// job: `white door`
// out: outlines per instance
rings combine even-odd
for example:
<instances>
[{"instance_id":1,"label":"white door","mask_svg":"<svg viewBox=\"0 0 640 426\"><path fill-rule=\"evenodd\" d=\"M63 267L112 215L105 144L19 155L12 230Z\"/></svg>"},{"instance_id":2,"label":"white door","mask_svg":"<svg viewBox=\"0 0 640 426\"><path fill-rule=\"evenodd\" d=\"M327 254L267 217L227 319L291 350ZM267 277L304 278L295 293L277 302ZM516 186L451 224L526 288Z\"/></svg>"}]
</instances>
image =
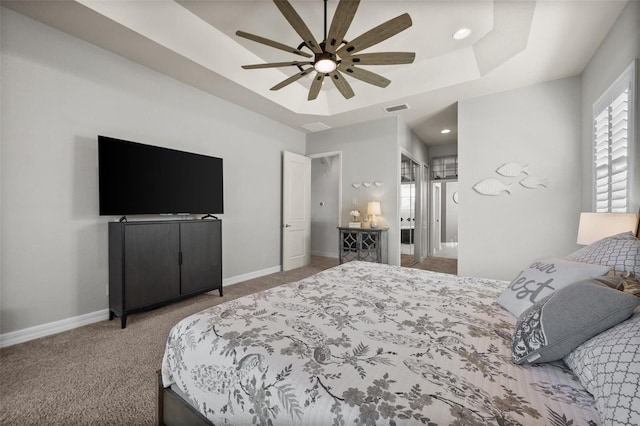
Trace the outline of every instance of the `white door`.
<instances>
[{"instance_id":1,"label":"white door","mask_svg":"<svg viewBox=\"0 0 640 426\"><path fill-rule=\"evenodd\" d=\"M421 256L420 260L422 260L428 256L429 247L428 238L429 233L428 232L429 217L428 210L428 198L429 190L428 192L429 174L429 166L425 164L423 168L421 196L422 202L421 204L422 208L422 245Z\"/></svg>"},{"instance_id":2,"label":"white door","mask_svg":"<svg viewBox=\"0 0 640 426\"><path fill-rule=\"evenodd\" d=\"M432 190L432 234L432 254L441 249L441 225L440 221L441 217L441 187L440 183L434 183Z\"/></svg>"},{"instance_id":3,"label":"white door","mask_svg":"<svg viewBox=\"0 0 640 426\"><path fill-rule=\"evenodd\" d=\"M283 214L282 235L282 270L286 271L310 264L310 200L311 158L285 151L283 159L283 183L282 210Z\"/></svg>"}]
</instances>

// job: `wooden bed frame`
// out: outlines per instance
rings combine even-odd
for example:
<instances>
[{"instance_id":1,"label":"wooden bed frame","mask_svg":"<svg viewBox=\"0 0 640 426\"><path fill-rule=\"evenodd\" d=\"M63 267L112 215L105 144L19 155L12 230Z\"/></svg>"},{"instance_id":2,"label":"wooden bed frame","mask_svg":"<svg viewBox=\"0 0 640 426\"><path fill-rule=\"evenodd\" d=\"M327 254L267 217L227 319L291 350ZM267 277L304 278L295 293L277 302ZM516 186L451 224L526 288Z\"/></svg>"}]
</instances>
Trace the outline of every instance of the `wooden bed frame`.
<instances>
[{"instance_id":1,"label":"wooden bed frame","mask_svg":"<svg viewBox=\"0 0 640 426\"><path fill-rule=\"evenodd\" d=\"M155 424L159 426L172 426L176 425L195 426L214 426L211 422L174 391L163 386L161 371L157 370L157 383L156 420Z\"/></svg>"}]
</instances>

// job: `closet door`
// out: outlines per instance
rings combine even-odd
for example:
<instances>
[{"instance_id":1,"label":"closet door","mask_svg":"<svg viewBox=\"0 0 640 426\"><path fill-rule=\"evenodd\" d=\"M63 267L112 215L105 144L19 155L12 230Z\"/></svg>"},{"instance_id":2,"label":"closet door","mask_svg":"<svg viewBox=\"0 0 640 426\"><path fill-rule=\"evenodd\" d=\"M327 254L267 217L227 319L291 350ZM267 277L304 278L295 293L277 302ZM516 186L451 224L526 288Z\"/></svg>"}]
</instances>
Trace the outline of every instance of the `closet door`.
<instances>
[{"instance_id":1,"label":"closet door","mask_svg":"<svg viewBox=\"0 0 640 426\"><path fill-rule=\"evenodd\" d=\"M181 295L187 295L193 293L218 289L222 295L221 235L221 220L202 220L180 224L180 234L182 255L181 286Z\"/></svg>"},{"instance_id":2,"label":"closet door","mask_svg":"<svg viewBox=\"0 0 640 426\"><path fill-rule=\"evenodd\" d=\"M125 251L125 309L130 310L152 305L177 297L180 293L179 283L180 277L179 252L179 225L168 223L142 223L138 224L126 224L124 241Z\"/></svg>"}]
</instances>

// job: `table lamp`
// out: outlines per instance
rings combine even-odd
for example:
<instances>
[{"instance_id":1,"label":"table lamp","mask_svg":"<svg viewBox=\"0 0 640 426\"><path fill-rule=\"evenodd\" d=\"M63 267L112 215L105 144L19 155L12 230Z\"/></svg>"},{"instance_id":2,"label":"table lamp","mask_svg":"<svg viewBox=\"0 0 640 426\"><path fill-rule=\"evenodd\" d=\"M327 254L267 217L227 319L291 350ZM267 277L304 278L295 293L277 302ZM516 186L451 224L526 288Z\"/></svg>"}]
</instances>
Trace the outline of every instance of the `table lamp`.
<instances>
[{"instance_id":1,"label":"table lamp","mask_svg":"<svg viewBox=\"0 0 640 426\"><path fill-rule=\"evenodd\" d=\"M375 228L379 226L376 219L376 215L381 215L381 211L380 202L378 201L373 201L368 203L367 208L367 214L371 216L370 225L371 228Z\"/></svg>"},{"instance_id":2,"label":"table lamp","mask_svg":"<svg viewBox=\"0 0 640 426\"><path fill-rule=\"evenodd\" d=\"M577 240L577 244L582 245L588 245L605 237L629 231L635 234L637 230L638 220L638 216L634 213L601 213L583 212L580 216L579 226Z\"/></svg>"}]
</instances>

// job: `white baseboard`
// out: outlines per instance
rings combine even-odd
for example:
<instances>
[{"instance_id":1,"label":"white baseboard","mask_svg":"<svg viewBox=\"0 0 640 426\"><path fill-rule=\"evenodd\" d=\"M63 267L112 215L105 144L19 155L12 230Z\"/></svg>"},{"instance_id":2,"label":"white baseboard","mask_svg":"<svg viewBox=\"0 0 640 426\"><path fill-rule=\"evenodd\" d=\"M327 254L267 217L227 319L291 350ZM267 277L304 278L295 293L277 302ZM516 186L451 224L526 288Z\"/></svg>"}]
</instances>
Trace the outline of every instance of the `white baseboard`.
<instances>
[{"instance_id":1,"label":"white baseboard","mask_svg":"<svg viewBox=\"0 0 640 426\"><path fill-rule=\"evenodd\" d=\"M6 347L55 334L104 320L108 320L109 316L109 309L102 310L93 312L74 317L35 326L7 333L0 334L0 348ZM229 278L223 279L223 286L227 286L281 271L281 265Z\"/></svg>"},{"instance_id":2,"label":"white baseboard","mask_svg":"<svg viewBox=\"0 0 640 426\"><path fill-rule=\"evenodd\" d=\"M66 331L86 325L109 319L109 309L102 310L93 312L74 317L56 321L23 329L8 333L0 334L0 347L5 347Z\"/></svg>"},{"instance_id":3,"label":"white baseboard","mask_svg":"<svg viewBox=\"0 0 640 426\"><path fill-rule=\"evenodd\" d=\"M312 250L311 255L316 256L331 258L337 259L339 258L338 253L330 252L313 251Z\"/></svg>"},{"instance_id":4,"label":"white baseboard","mask_svg":"<svg viewBox=\"0 0 640 426\"><path fill-rule=\"evenodd\" d=\"M224 279L223 280L223 287L224 287L238 283L252 279L258 278L267 275L279 272L282 270L281 264L277 266L268 268L261 270L248 273Z\"/></svg>"}]
</instances>

